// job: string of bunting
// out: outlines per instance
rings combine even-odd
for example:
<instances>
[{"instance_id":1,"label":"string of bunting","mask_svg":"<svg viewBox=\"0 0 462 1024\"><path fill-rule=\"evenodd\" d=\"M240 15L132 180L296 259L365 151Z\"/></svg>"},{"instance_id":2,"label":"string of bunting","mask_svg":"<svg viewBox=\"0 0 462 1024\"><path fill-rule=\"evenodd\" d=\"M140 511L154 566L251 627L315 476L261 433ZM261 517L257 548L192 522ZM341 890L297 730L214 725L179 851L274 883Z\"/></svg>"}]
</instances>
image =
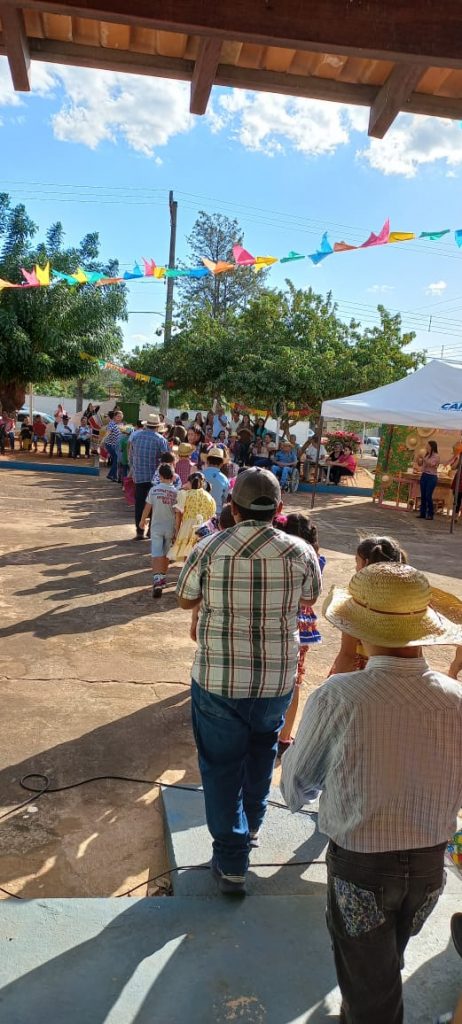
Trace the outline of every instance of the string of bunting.
<instances>
[{"instance_id":1,"label":"string of bunting","mask_svg":"<svg viewBox=\"0 0 462 1024\"><path fill-rule=\"evenodd\" d=\"M143 382L153 382L157 384L161 384L164 382L161 379L151 375L145 375L122 366L114 362L98 358L85 352L80 352L79 354L81 359L96 363L101 370L111 370L116 371L125 376Z\"/></svg>"},{"instance_id":2,"label":"string of bunting","mask_svg":"<svg viewBox=\"0 0 462 1024\"><path fill-rule=\"evenodd\" d=\"M251 268L256 273L277 263L283 264L308 259L316 266L330 256L336 254L372 248L383 245L403 243L417 239L431 242L440 240L452 232L449 228L437 231L421 231L419 235L413 232L391 231L388 218L377 235L373 230L361 245L352 245L342 240L331 244L327 231L323 233L318 249L314 252L306 254L291 250L283 257L267 256L254 256L240 245L233 246L233 261L213 261L205 257L202 260L202 266L187 268L169 268L165 266L158 266L153 259L142 258L143 267L136 261L131 272L126 272L121 276L109 277L95 271L88 271L80 267L72 274L67 274L51 268L49 260L43 268L37 264L32 270L20 269L24 280L20 283L14 283L0 278L0 292L5 289L25 289L50 286L62 282L74 287L89 284L97 287L120 284L139 279L163 280L170 278L185 278L200 279L208 276L231 272L244 268ZM455 242L458 248L462 248L462 229L456 229L453 233Z\"/></svg>"},{"instance_id":3,"label":"string of bunting","mask_svg":"<svg viewBox=\"0 0 462 1024\"><path fill-rule=\"evenodd\" d=\"M255 273L277 263L291 263L303 259L309 259L316 267L328 257L336 254L413 241L418 238L430 242L437 242L451 232L451 227L446 227L441 231L421 231L418 237L414 231L391 231L388 218L377 235L374 230L360 246L353 246L346 242L330 242L328 231L324 232L318 249L312 253L299 253L292 249L286 256L254 256L241 246L233 246L234 263L222 260L214 261L203 257L203 266L183 267L158 266L154 259L142 259L142 267L136 262L131 270L126 272L119 278L111 278L95 270L84 270L81 266L73 273L62 273L51 268L49 261L42 267L38 264L31 270L22 267L24 281L18 285L0 278L0 292L6 288L42 288L62 282L73 287L81 285L94 285L99 288L108 285L118 285L147 278L157 282L169 278L191 278L199 280L211 274L228 273L243 267L252 267ZM454 240L458 248L462 249L462 227L454 231Z\"/></svg>"}]
</instances>

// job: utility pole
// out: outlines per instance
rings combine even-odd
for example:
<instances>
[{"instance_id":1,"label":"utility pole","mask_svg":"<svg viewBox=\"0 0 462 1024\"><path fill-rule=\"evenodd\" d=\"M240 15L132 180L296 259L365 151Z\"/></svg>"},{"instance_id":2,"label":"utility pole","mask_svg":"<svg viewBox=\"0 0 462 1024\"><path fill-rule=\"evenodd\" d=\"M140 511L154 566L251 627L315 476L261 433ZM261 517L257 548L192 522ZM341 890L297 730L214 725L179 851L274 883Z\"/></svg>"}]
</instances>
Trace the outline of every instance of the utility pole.
<instances>
[{"instance_id":1,"label":"utility pole","mask_svg":"<svg viewBox=\"0 0 462 1024\"><path fill-rule=\"evenodd\" d=\"M177 204L173 197L173 191L169 190L170 231L169 261L168 265L169 269L174 269L176 256ZM173 307L174 277L167 277L167 283L166 302L164 336L164 344L169 343L171 339L172 331ZM168 407L169 395L167 389L163 389L160 398L160 412L166 416L168 412Z\"/></svg>"}]
</instances>

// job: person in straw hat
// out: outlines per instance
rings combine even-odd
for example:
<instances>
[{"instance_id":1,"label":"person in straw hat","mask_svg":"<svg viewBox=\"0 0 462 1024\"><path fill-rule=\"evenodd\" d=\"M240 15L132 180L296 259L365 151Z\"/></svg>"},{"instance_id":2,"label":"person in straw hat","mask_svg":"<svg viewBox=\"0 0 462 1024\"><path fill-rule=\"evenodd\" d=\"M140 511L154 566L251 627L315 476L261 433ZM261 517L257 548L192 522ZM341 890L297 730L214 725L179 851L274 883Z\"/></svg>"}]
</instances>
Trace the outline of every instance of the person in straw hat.
<instances>
[{"instance_id":1,"label":"person in straw hat","mask_svg":"<svg viewBox=\"0 0 462 1024\"><path fill-rule=\"evenodd\" d=\"M197 468L191 460L191 456L194 451L194 446L183 441L178 447L178 456L176 464L176 470L184 486L193 471Z\"/></svg>"},{"instance_id":2,"label":"person in straw hat","mask_svg":"<svg viewBox=\"0 0 462 1024\"><path fill-rule=\"evenodd\" d=\"M210 487L211 494L215 501L217 515L221 515L220 514L229 494L229 480L222 470L226 456L222 448L215 446L208 450L206 456L206 467L204 471L204 476Z\"/></svg>"},{"instance_id":3,"label":"person in straw hat","mask_svg":"<svg viewBox=\"0 0 462 1024\"><path fill-rule=\"evenodd\" d=\"M167 428L158 415L151 413L142 424L142 429L135 431L130 440L129 453L131 473L135 486L135 515L136 535L135 539L142 540L144 536L144 529L141 528L140 523L148 493L151 487L152 478L159 465L161 454L167 450L168 446L164 436Z\"/></svg>"},{"instance_id":4,"label":"person in straw hat","mask_svg":"<svg viewBox=\"0 0 462 1024\"><path fill-rule=\"evenodd\" d=\"M462 629L432 607L432 589L424 574L404 564L382 563L367 566L353 577L347 590L334 587L322 610L330 624L360 640L369 659L365 670L334 675L309 697L294 744L282 758L282 792L292 812L320 793L319 827L330 839L327 856L328 898L327 918L343 1002L340 1020L345 1024L403 1024L403 1004L400 968L409 938L418 932L436 904L444 883L444 852L462 802L462 685L429 667L421 652L424 646L462 643Z\"/></svg>"}]
</instances>

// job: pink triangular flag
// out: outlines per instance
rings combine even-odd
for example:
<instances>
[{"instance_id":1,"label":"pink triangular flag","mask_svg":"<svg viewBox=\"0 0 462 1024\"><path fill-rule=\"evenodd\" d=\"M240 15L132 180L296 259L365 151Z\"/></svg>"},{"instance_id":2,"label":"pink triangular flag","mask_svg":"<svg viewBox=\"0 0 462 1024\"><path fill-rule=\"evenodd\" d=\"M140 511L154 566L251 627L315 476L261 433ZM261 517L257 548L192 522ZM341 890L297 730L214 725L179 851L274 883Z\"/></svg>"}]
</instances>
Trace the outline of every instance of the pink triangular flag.
<instances>
[{"instance_id":1,"label":"pink triangular flag","mask_svg":"<svg viewBox=\"0 0 462 1024\"><path fill-rule=\"evenodd\" d=\"M28 286L32 287L39 286L40 284L34 269L30 272L25 269L26 268L21 268L22 274Z\"/></svg>"},{"instance_id":2,"label":"pink triangular flag","mask_svg":"<svg viewBox=\"0 0 462 1024\"><path fill-rule=\"evenodd\" d=\"M156 264L153 259L147 260L143 256L144 272L144 276L148 277L149 276L154 276L154 269L156 268Z\"/></svg>"},{"instance_id":3,"label":"pink triangular flag","mask_svg":"<svg viewBox=\"0 0 462 1024\"><path fill-rule=\"evenodd\" d=\"M235 245L233 248L233 254L236 264L243 266L253 266L255 263L255 258L249 252L239 245Z\"/></svg>"},{"instance_id":4,"label":"pink triangular flag","mask_svg":"<svg viewBox=\"0 0 462 1024\"><path fill-rule=\"evenodd\" d=\"M377 236L373 231L367 240L360 246L361 248L374 246L388 243L388 239L390 234L390 222L388 218L384 224L379 234Z\"/></svg>"}]
</instances>

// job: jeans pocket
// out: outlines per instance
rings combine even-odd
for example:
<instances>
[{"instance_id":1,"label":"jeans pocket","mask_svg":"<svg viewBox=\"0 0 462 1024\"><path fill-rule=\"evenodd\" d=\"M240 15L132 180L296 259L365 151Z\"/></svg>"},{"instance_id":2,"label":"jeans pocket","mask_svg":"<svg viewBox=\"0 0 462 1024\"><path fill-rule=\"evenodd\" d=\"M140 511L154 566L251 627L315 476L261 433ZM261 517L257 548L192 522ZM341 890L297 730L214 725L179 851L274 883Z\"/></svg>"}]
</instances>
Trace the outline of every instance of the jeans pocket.
<instances>
[{"instance_id":1,"label":"jeans pocket","mask_svg":"<svg viewBox=\"0 0 462 1024\"><path fill-rule=\"evenodd\" d=\"M442 884L438 888L434 889L429 886L421 906L417 909L414 915L411 926L411 936L418 934L426 921L436 906L437 903L444 890L446 882L446 871L444 871Z\"/></svg>"},{"instance_id":2,"label":"jeans pocket","mask_svg":"<svg viewBox=\"0 0 462 1024\"><path fill-rule=\"evenodd\" d=\"M385 914L378 905L376 892L362 888L349 881L333 876L333 884L337 906L344 926L348 936L352 938L359 938L384 924L386 920Z\"/></svg>"}]
</instances>

